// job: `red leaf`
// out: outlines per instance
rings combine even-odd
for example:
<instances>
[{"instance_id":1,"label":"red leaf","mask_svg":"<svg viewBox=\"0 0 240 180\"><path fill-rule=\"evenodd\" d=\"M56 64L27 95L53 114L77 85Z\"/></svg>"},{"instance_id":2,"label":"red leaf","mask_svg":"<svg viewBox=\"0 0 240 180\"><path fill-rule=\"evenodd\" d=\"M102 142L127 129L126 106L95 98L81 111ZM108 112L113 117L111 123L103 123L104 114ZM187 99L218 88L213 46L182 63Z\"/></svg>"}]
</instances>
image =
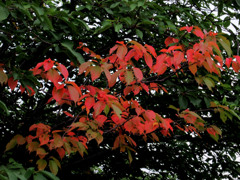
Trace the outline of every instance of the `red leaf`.
<instances>
[{"instance_id":1,"label":"red leaf","mask_svg":"<svg viewBox=\"0 0 240 180\"><path fill-rule=\"evenodd\" d=\"M240 68L237 62L236 61L232 61L232 65L233 69L237 74Z\"/></svg>"},{"instance_id":2,"label":"red leaf","mask_svg":"<svg viewBox=\"0 0 240 180\"><path fill-rule=\"evenodd\" d=\"M43 63L44 69L46 71L50 70L53 66L54 65L54 61L53 61L49 58L50 59L46 59Z\"/></svg>"},{"instance_id":3,"label":"red leaf","mask_svg":"<svg viewBox=\"0 0 240 180\"><path fill-rule=\"evenodd\" d=\"M65 150L62 148L58 148L57 151L61 159L65 156Z\"/></svg>"},{"instance_id":4,"label":"red leaf","mask_svg":"<svg viewBox=\"0 0 240 180\"><path fill-rule=\"evenodd\" d=\"M182 27L181 26L180 31L186 30L187 32L191 32L193 28L193 26L188 27L190 26L185 26L187 27Z\"/></svg>"},{"instance_id":5,"label":"red leaf","mask_svg":"<svg viewBox=\"0 0 240 180\"><path fill-rule=\"evenodd\" d=\"M193 32L194 34L202 39L204 39L204 34L200 28L196 26L194 26L194 31Z\"/></svg>"},{"instance_id":6,"label":"red leaf","mask_svg":"<svg viewBox=\"0 0 240 180\"><path fill-rule=\"evenodd\" d=\"M89 67L91 67L89 66L93 63L89 61L86 62L82 63L79 67L79 74L81 74Z\"/></svg>"},{"instance_id":7,"label":"red leaf","mask_svg":"<svg viewBox=\"0 0 240 180\"><path fill-rule=\"evenodd\" d=\"M152 56L150 54L146 53L144 53L144 57L145 61L149 68L152 68L153 63Z\"/></svg>"},{"instance_id":8,"label":"red leaf","mask_svg":"<svg viewBox=\"0 0 240 180\"><path fill-rule=\"evenodd\" d=\"M97 101L99 102L95 103L93 107L94 111L94 115L97 116L103 111L106 105L106 104L101 101Z\"/></svg>"},{"instance_id":9,"label":"red leaf","mask_svg":"<svg viewBox=\"0 0 240 180\"><path fill-rule=\"evenodd\" d=\"M144 114L143 115L145 120L151 120L149 121L156 119L156 115L154 111L150 110L146 110Z\"/></svg>"},{"instance_id":10,"label":"red leaf","mask_svg":"<svg viewBox=\"0 0 240 180\"><path fill-rule=\"evenodd\" d=\"M88 110L92 109L90 108L93 107L95 103L95 99L92 97L87 97L85 101L85 105Z\"/></svg>"},{"instance_id":11,"label":"red leaf","mask_svg":"<svg viewBox=\"0 0 240 180\"><path fill-rule=\"evenodd\" d=\"M91 66L90 70L91 76L92 81L93 81L98 78L100 77L101 73L101 68L98 66Z\"/></svg>"},{"instance_id":12,"label":"red leaf","mask_svg":"<svg viewBox=\"0 0 240 180\"><path fill-rule=\"evenodd\" d=\"M121 73L125 70L122 69L118 71L116 71L112 76L111 74L111 78L109 83L109 87L111 87L115 85L117 78L119 75Z\"/></svg>"},{"instance_id":13,"label":"red leaf","mask_svg":"<svg viewBox=\"0 0 240 180\"><path fill-rule=\"evenodd\" d=\"M73 118L73 115L66 111L63 111L63 113L67 115L69 117Z\"/></svg>"},{"instance_id":14,"label":"red leaf","mask_svg":"<svg viewBox=\"0 0 240 180\"><path fill-rule=\"evenodd\" d=\"M73 100L75 103L79 100L80 96L80 95L77 89L74 87L70 85L66 87L68 88L68 90L71 100Z\"/></svg>"},{"instance_id":15,"label":"red leaf","mask_svg":"<svg viewBox=\"0 0 240 180\"><path fill-rule=\"evenodd\" d=\"M177 43L178 43L179 40L172 37L167 37L164 42L167 48L170 44Z\"/></svg>"},{"instance_id":16,"label":"red leaf","mask_svg":"<svg viewBox=\"0 0 240 180\"><path fill-rule=\"evenodd\" d=\"M175 68L179 68L180 64L180 63L184 61L184 54L180 51L176 51L172 54L174 54L174 64Z\"/></svg>"},{"instance_id":17,"label":"red leaf","mask_svg":"<svg viewBox=\"0 0 240 180\"><path fill-rule=\"evenodd\" d=\"M240 66L240 56L234 55L234 59L235 57L237 61Z\"/></svg>"},{"instance_id":18,"label":"red leaf","mask_svg":"<svg viewBox=\"0 0 240 180\"><path fill-rule=\"evenodd\" d=\"M64 88L60 89L58 89L55 87L53 87L52 94L53 98L58 102L60 102L62 99L63 95L65 91L65 89Z\"/></svg>"},{"instance_id":19,"label":"red leaf","mask_svg":"<svg viewBox=\"0 0 240 180\"><path fill-rule=\"evenodd\" d=\"M122 60L123 60L125 56L127 53L127 47L124 45L119 45L118 50L117 48L117 53L116 53L119 59Z\"/></svg>"},{"instance_id":20,"label":"red leaf","mask_svg":"<svg viewBox=\"0 0 240 180\"><path fill-rule=\"evenodd\" d=\"M149 88L146 84L142 83L140 83L143 89L148 93L149 93Z\"/></svg>"},{"instance_id":21,"label":"red leaf","mask_svg":"<svg viewBox=\"0 0 240 180\"><path fill-rule=\"evenodd\" d=\"M132 86L127 86L126 89L125 87L123 92L126 97L132 90Z\"/></svg>"},{"instance_id":22,"label":"red leaf","mask_svg":"<svg viewBox=\"0 0 240 180\"><path fill-rule=\"evenodd\" d=\"M141 81L143 79L143 75L142 71L138 68L133 68L133 71L135 76L138 81Z\"/></svg>"},{"instance_id":23,"label":"red leaf","mask_svg":"<svg viewBox=\"0 0 240 180\"><path fill-rule=\"evenodd\" d=\"M207 132L211 135L215 136L217 134L215 130L211 127L209 127L208 129L207 127Z\"/></svg>"},{"instance_id":24,"label":"red leaf","mask_svg":"<svg viewBox=\"0 0 240 180\"><path fill-rule=\"evenodd\" d=\"M48 144L49 140L49 135L47 134L42 134L42 136L41 134L39 138L40 144L40 146L47 144Z\"/></svg>"},{"instance_id":25,"label":"red leaf","mask_svg":"<svg viewBox=\"0 0 240 180\"><path fill-rule=\"evenodd\" d=\"M80 89L75 82L67 81L66 80L65 84L70 84L74 87L75 87L79 94L82 96L82 93Z\"/></svg>"},{"instance_id":26,"label":"red leaf","mask_svg":"<svg viewBox=\"0 0 240 180\"><path fill-rule=\"evenodd\" d=\"M64 87L62 86L57 82L59 82L61 81L61 77L58 72L54 69L50 69L47 73L46 75L47 79L53 82L54 86L58 89Z\"/></svg>"},{"instance_id":27,"label":"red leaf","mask_svg":"<svg viewBox=\"0 0 240 180\"><path fill-rule=\"evenodd\" d=\"M155 49L151 46L146 44L145 45L145 46L148 52L150 52L156 59L157 55Z\"/></svg>"},{"instance_id":28,"label":"red leaf","mask_svg":"<svg viewBox=\"0 0 240 180\"><path fill-rule=\"evenodd\" d=\"M134 94L135 95L139 94L139 93L141 89L139 86L135 85L133 85L132 90ZM124 90L125 90L125 89L124 88Z\"/></svg>"},{"instance_id":29,"label":"red leaf","mask_svg":"<svg viewBox=\"0 0 240 180\"><path fill-rule=\"evenodd\" d=\"M69 74L67 68L63 65L59 63L57 67L58 69L64 77L65 79L66 81L67 79Z\"/></svg>"},{"instance_id":30,"label":"red leaf","mask_svg":"<svg viewBox=\"0 0 240 180\"><path fill-rule=\"evenodd\" d=\"M228 68L230 67L232 60L232 58L226 58L226 62L225 63Z\"/></svg>"},{"instance_id":31,"label":"red leaf","mask_svg":"<svg viewBox=\"0 0 240 180\"><path fill-rule=\"evenodd\" d=\"M110 49L109 54L110 56L119 46L120 45L116 45Z\"/></svg>"},{"instance_id":32,"label":"red leaf","mask_svg":"<svg viewBox=\"0 0 240 180\"><path fill-rule=\"evenodd\" d=\"M125 121L125 119L121 117L121 119L115 114L114 113L111 117L112 121L116 124L123 124Z\"/></svg>"},{"instance_id":33,"label":"red leaf","mask_svg":"<svg viewBox=\"0 0 240 180\"><path fill-rule=\"evenodd\" d=\"M8 85L11 89L12 91L16 88L18 81L19 80L14 80L12 76L11 78L8 79Z\"/></svg>"},{"instance_id":34,"label":"red leaf","mask_svg":"<svg viewBox=\"0 0 240 180\"><path fill-rule=\"evenodd\" d=\"M104 123L107 119L107 117L103 115L98 115L95 119L99 124L100 127L102 127Z\"/></svg>"}]
</instances>

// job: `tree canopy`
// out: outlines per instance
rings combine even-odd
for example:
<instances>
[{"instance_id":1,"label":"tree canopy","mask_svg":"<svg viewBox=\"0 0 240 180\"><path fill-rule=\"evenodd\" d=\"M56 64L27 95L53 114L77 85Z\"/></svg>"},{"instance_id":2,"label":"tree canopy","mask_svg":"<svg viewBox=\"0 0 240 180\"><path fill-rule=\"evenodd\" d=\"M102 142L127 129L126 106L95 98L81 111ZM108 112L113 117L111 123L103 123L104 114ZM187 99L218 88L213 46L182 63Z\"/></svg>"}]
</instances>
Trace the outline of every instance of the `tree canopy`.
<instances>
[{"instance_id":1,"label":"tree canopy","mask_svg":"<svg viewBox=\"0 0 240 180\"><path fill-rule=\"evenodd\" d=\"M240 97L239 72L240 68L239 43L239 27L235 22L239 21L240 2L236 0L227 1L189 0L178 1L152 0L92 1L88 0L78 1L33 1L5 0L0 3L0 50L1 54L0 67L0 106L1 154L0 179L28 179L32 177L40 179L92 178L115 179L143 179L192 179L239 178L239 127L240 123L239 110ZM146 173L143 168L148 169Z\"/></svg>"}]
</instances>

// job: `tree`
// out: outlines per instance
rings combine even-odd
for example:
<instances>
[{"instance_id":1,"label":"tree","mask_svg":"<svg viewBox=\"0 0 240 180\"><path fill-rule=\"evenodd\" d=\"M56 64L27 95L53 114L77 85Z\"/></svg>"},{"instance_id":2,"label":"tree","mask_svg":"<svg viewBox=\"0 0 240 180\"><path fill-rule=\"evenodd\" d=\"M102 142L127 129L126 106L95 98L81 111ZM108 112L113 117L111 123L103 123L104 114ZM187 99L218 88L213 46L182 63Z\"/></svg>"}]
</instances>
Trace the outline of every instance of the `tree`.
<instances>
[{"instance_id":1,"label":"tree","mask_svg":"<svg viewBox=\"0 0 240 180\"><path fill-rule=\"evenodd\" d=\"M46 2L38 1L6 1L0 4L1 12L1 52L3 60L1 66L1 121L5 131L0 140L8 147L2 147L1 151L9 150L16 145L27 144L27 151L23 145L12 151L6 151L1 162L6 162L10 156L28 168L37 164L39 169L44 169L47 163L51 172L56 174L61 161L60 177L80 176L85 177L96 176L105 178L118 177L131 177L145 176L140 168L145 167L159 171L160 176L176 176L181 179L189 178L238 177L238 164L233 160L238 151L239 98L235 96L239 91L238 81L239 61L238 37L229 28L231 18L238 18L238 14L232 13L231 9L238 7L238 1L219 2L205 1L184 1L180 2L156 1L73 1L56 6L53 1ZM230 35L220 33L225 28L229 31ZM223 22L219 16L229 14ZM213 14L214 9L218 9L218 16ZM100 165L99 174L93 173ZM188 168L183 174L182 169L187 166ZM215 7L211 11L210 3ZM212 31L219 30L218 34Z\"/></svg>"}]
</instances>

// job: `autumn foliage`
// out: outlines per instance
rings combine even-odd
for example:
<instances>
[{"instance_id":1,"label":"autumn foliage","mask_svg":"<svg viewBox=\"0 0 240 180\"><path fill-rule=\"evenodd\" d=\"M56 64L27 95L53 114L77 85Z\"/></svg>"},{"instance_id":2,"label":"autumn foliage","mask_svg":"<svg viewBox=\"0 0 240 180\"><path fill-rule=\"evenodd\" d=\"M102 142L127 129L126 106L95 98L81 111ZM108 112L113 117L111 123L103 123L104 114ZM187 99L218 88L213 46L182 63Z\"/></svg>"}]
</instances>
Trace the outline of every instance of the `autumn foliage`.
<instances>
[{"instance_id":1,"label":"autumn foliage","mask_svg":"<svg viewBox=\"0 0 240 180\"><path fill-rule=\"evenodd\" d=\"M204 118L189 109L181 109L172 105L168 106L176 111L176 118L172 119L161 115L150 109L144 109L137 97L143 92L154 95L157 92L168 93L167 89L161 84L166 77L188 72L190 71L195 81L201 86L206 86L210 91L215 85L216 80L207 75L214 73L220 77L222 71L232 68L237 74L240 68L240 56L232 56L227 47L228 40L223 36L216 33L203 31L197 26L179 28L184 34L192 34L194 41L188 44L181 44L181 38L168 37L165 41L166 48L157 51L153 46L147 44L143 45L135 41L123 42L116 42L116 45L109 50L109 54L105 57L96 54L88 48L86 44L80 42L78 49L89 55L90 60L79 65L70 63L68 68L56 61L49 59L45 60L29 70L40 81L36 87L32 87L27 84L23 84L9 72L4 69L4 64L0 64L1 84L7 84L12 91L20 90L22 94L26 92L31 96L41 91L42 83L53 83L53 88L50 93L52 97L48 101L48 103L54 101L56 106L61 106L65 105L74 107L80 110L80 113L61 111L69 118L68 126L62 129L53 128L46 124L41 123L32 125L29 129L29 135L25 137L18 134L6 145L6 152L12 149L17 145L26 145L27 149L30 153L35 153L39 158L36 163L39 170L44 170L48 164L52 173L57 174L58 170L61 166L59 159L63 159L67 155L77 152L83 157L87 152L88 146L88 142L94 140L99 144L104 140L104 135L108 133L115 133L115 140L112 144L112 149L118 149L122 152L126 151L129 155L129 161L132 161L131 152L135 152L134 148L137 144L132 135L141 136L146 142L149 138L157 142L159 139L155 132L161 132L162 136L171 136L176 128L189 134L192 133L201 137L201 133L207 132L217 141L222 133L220 129L213 124L209 124L204 121ZM67 69L74 69L78 68L78 72L74 70L76 76L84 74L87 79L92 83L96 82L100 79L107 82L101 87L88 84L78 84L74 81L74 77L69 77L70 72ZM229 112L229 107L211 102L211 108L220 113ZM220 43L230 56L225 60L222 55L218 45ZM52 155L51 151L57 151L58 157Z\"/></svg>"}]
</instances>

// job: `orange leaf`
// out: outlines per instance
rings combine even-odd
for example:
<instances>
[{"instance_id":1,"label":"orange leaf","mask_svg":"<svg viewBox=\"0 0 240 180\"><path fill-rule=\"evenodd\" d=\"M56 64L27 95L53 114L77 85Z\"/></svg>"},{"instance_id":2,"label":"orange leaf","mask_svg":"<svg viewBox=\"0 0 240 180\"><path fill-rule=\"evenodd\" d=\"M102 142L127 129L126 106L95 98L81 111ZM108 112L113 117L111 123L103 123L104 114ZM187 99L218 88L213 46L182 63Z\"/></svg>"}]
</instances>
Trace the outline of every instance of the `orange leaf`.
<instances>
[{"instance_id":1,"label":"orange leaf","mask_svg":"<svg viewBox=\"0 0 240 180\"><path fill-rule=\"evenodd\" d=\"M189 70L193 73L191 74L195 75L197 71L197 65L195 64L191 64L193 65L189 65Z\"/></svg>"},{"instance_id":2,"label":"orange leaf","mask_svg":"<svg viewBox=\"0 0 240 180\"><path fill-rule=\"evenodd\" d=\"M45 169L47 165L47 161L43 159L39 159L36 163L38 166L38 170L40 171Z\"/></svg>"},{"instance_id":3,"label":"orange leaf","mask_svg":"<svg viewBox=\"0 0 240 180\"><path fill-rule=\"evenodd\" d=\"M2 68L0 68L0 83L2 86L5 82L6 84L8 80L8 77L4 72Z\"/></svg>"}]
</instances>

